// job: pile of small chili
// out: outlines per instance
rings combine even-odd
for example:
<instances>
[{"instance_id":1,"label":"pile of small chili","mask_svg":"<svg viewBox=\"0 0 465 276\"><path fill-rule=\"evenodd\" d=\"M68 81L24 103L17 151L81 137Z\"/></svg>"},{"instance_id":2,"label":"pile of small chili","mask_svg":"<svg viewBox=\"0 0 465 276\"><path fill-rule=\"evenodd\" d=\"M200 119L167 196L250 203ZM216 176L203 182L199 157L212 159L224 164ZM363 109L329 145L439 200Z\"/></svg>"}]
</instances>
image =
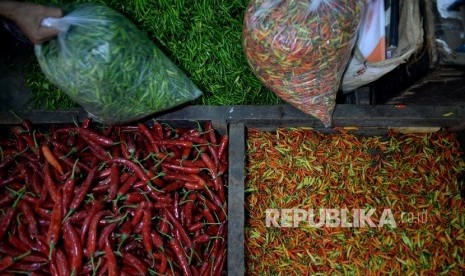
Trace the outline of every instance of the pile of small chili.
<instances>
[{"instance_id":1,"label":"pile of small chili","mask_svg":"<svg viewBox=\"0 0 465 276\"><path fill-rule=\"evenodd\" d=\"M246 225L246 255L248 275L307 275L311 274L378 275L444 275L448 274L461 275L465 270L465 201L461 199L457 179L465 170L465 164L455 134L443 131L427 134L403 134L391 131L386 136L359 136L345 132L325 134L312 129L294 128L267 132L249 128L247 139L246 209L248 213ZM358 209L375 210L371 218L375 225L366 227L329 225L327 220L321 226L300 221L297 227L284 227L279 219L278 225L266 224L267 209L282 210L314 210L315 222L319 222L321 209L341 210L347 209L347 222L354 222L356 217L352 211ZM382 212L387 209L391 210L396 225L391 224L380 227Z\"/></svg>"},{"instance_id":2,"label":"pile of small chili","mask_svg":"<svg viewBox=\"0 0 465 276\"><path fill-rule=\"evenodd\" d=\"M224 269L226 258L227 208L225 194L225 177L227 173L227 152L228 136L218 134L210 122L199 124L197 128L176 128L156 121L146 124L106 127L93 124L90 120L71 126L50 126L46 129L35 129L29 121L25 120L22 125L12 127L10 133L0 139L0 275L12 275L19 273L29 273L63 275L220 275Z\"/></svg>"},{"instance_id":3,"label":"pile of small chili","mask_svg":"<svg viewBox=\"0 0 465 276\"><path fill-rule=\"evenodd\" d=\"M337 1L327 0L250 0L244 17L243 32L243 46L246 57L252 70L261 81L278 96L287 102L306 113L314 116L319 119L327 126L331 125L331 119L335 104L336 96L341 78L350 56L356 37L364 5L362 0L341 0Z\"/></svg>"}]
</instances>

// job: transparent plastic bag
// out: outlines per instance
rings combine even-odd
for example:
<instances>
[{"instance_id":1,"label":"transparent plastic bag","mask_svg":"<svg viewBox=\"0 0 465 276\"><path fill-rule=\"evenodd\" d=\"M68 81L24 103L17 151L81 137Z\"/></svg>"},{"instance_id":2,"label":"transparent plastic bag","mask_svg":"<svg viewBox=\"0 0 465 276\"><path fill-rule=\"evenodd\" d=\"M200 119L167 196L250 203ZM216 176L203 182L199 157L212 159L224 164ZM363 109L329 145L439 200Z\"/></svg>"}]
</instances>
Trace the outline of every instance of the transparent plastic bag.
<instances>
[{"instance_id":1,"label":"transparent plastic bag","mask_svg":"<svg viewBox=\"0 0 465 276\"><path fill-rule=\"evenodd\" d=\"M353 48L364 6L364 0L250 0L245 14L243 30L243 48L250 66L257 77L270 89L282 99L306 113L314 116L322 121L326 127L330 127L332 115L335 105L335 101L341 78Z\"/></svg>"},{"instance_id":2,"label":"transparent plastic bag","mask_svg":"<svg viewBox=\"0 0 465 276\"><path fill-rule=\"evenodd\" d=\"M131 22L121 14L105 6L91 4L77 5L71 12L61 18L48 18L43 21L43 25L60 30L57 38L44 44L35 46L35 52L42 70L49 80L55 84L86 110L95 120L107 124L120 124L137 120L157 112L163 111L185 103L198 97L203 94L182 71L172 62Z\"/></svg>"}]
</instances>

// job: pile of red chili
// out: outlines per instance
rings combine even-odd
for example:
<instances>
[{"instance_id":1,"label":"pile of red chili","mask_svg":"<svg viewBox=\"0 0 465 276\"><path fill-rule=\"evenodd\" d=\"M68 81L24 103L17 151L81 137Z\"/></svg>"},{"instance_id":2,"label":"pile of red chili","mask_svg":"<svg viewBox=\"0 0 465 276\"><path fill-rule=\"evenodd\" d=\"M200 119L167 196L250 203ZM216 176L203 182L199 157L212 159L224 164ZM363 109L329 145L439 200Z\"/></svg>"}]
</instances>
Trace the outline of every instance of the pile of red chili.
<instances>
[{"instance_id":1,"label":"pile of red chili","mask_svg":"<svg viewBox=\"0 0 465 276\"><path fill-rule=\"evenodd\" d=\"M221 275L226 259L227 208L225 194L225 176L227 172L227 153L228 135L218 135L209 121L194 128L174 127L158 122L129 126L99 127L86 120L79 125L54 127L39 130L25 120L22 125L12 127L8 136L0 137L0 269L3 275L25 272L33 272L37 275L51 274L56 275Z\"/></svg>"},{"instance_id":2,"label":"pile of red chili","mask_svg":"<svg viewBox=\"0 0 465 276\"><path fill-rule=\"evenodd\" d=\"M294 129L279 129L274 133L249 128L247 140L247 164L246 191L248 219L246 225L246 255L247 271L249 275L330 275L463 275L465 268L465 200L460 197L458 181L465 170L465 163L455 134L443 131L427 134L404 134L393 132L380 136L359 136L345 132L325 134L312 129L298 128ZM341 212L340 223L323 218L324 224L318 225L302 221L296 225L292 223L292 210L314 211L315 222L321 221L321 209ZM282 224L278 218L278 225L271 224L267 228L266 219L268 210L280 211L290 209L291 225ZM375 210L371 218L374 226L359 227L354 223L356 217L353 211L358 209ZM396 225L380 225L384 210L391 210ZM348 210L347 220L352 226L342 226L344 208Z\"/></svg>"}]
</instances>

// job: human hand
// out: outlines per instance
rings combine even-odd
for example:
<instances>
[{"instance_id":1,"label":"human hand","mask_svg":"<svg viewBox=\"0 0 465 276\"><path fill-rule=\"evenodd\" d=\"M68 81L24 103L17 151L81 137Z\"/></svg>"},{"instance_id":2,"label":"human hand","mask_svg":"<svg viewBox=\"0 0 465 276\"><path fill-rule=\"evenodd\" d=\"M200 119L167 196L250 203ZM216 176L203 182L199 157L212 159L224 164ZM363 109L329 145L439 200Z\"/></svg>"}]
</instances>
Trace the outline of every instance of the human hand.
<instances>
[{"instance_id":1,"label":"human hand","mask_svg":"<svg viewBox=\"0 0 465 276\"><path fill-rule=\"evenodd\" d=\"M51 28L45 27L41 25L43 19L49 17L57 18L62 17L62 13L61 9L48 7L36 4L12 1L0 1L1 11L2 15L14 21L30 41L35 44L40 44L55 37L58 33L58 30Z\"/></svg>"}]
</instances>

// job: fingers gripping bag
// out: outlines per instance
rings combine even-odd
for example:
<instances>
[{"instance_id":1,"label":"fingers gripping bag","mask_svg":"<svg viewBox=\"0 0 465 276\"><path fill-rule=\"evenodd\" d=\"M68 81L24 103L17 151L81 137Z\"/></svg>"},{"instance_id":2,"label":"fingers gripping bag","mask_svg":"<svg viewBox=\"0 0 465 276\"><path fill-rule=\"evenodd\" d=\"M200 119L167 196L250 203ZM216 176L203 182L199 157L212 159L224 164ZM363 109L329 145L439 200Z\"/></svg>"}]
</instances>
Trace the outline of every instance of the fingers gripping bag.
<instances>
[{"instance_id":1,"label":"fingers gripping bag","mask_svg":"<svg viewBox=\"0 0 465 276\"><path fill-rule=\"evenodd\" d=\"M45 18L42 25L60 30L57 38L41 45L35 45L35 53L42 70L48 79L61 89L88 112L91 117L100 122L107 124L119 124L137 120L157 112L163 111L182 104L199 97L202 93L187 76L156 47L136 26L120 13L108 7L94 4L76 5L73 10L61 18Z\"/></svg>"},{"instance_id":2,"label":"fingers gripping bag","mask_svg":"<svg viewBox=\"0 0 465 276\"><path fill-rule=\"evenodd\" d=\"M350 56L356 37L364 8L364 0L250 0L244 17L243 34L243 46L246 57L252 70L261 81L280 98L306 113L320 119L325 126L329 127L332 123L332 115L335 105L335 101L341 78Z\"/></svg>"}]
</instances>

